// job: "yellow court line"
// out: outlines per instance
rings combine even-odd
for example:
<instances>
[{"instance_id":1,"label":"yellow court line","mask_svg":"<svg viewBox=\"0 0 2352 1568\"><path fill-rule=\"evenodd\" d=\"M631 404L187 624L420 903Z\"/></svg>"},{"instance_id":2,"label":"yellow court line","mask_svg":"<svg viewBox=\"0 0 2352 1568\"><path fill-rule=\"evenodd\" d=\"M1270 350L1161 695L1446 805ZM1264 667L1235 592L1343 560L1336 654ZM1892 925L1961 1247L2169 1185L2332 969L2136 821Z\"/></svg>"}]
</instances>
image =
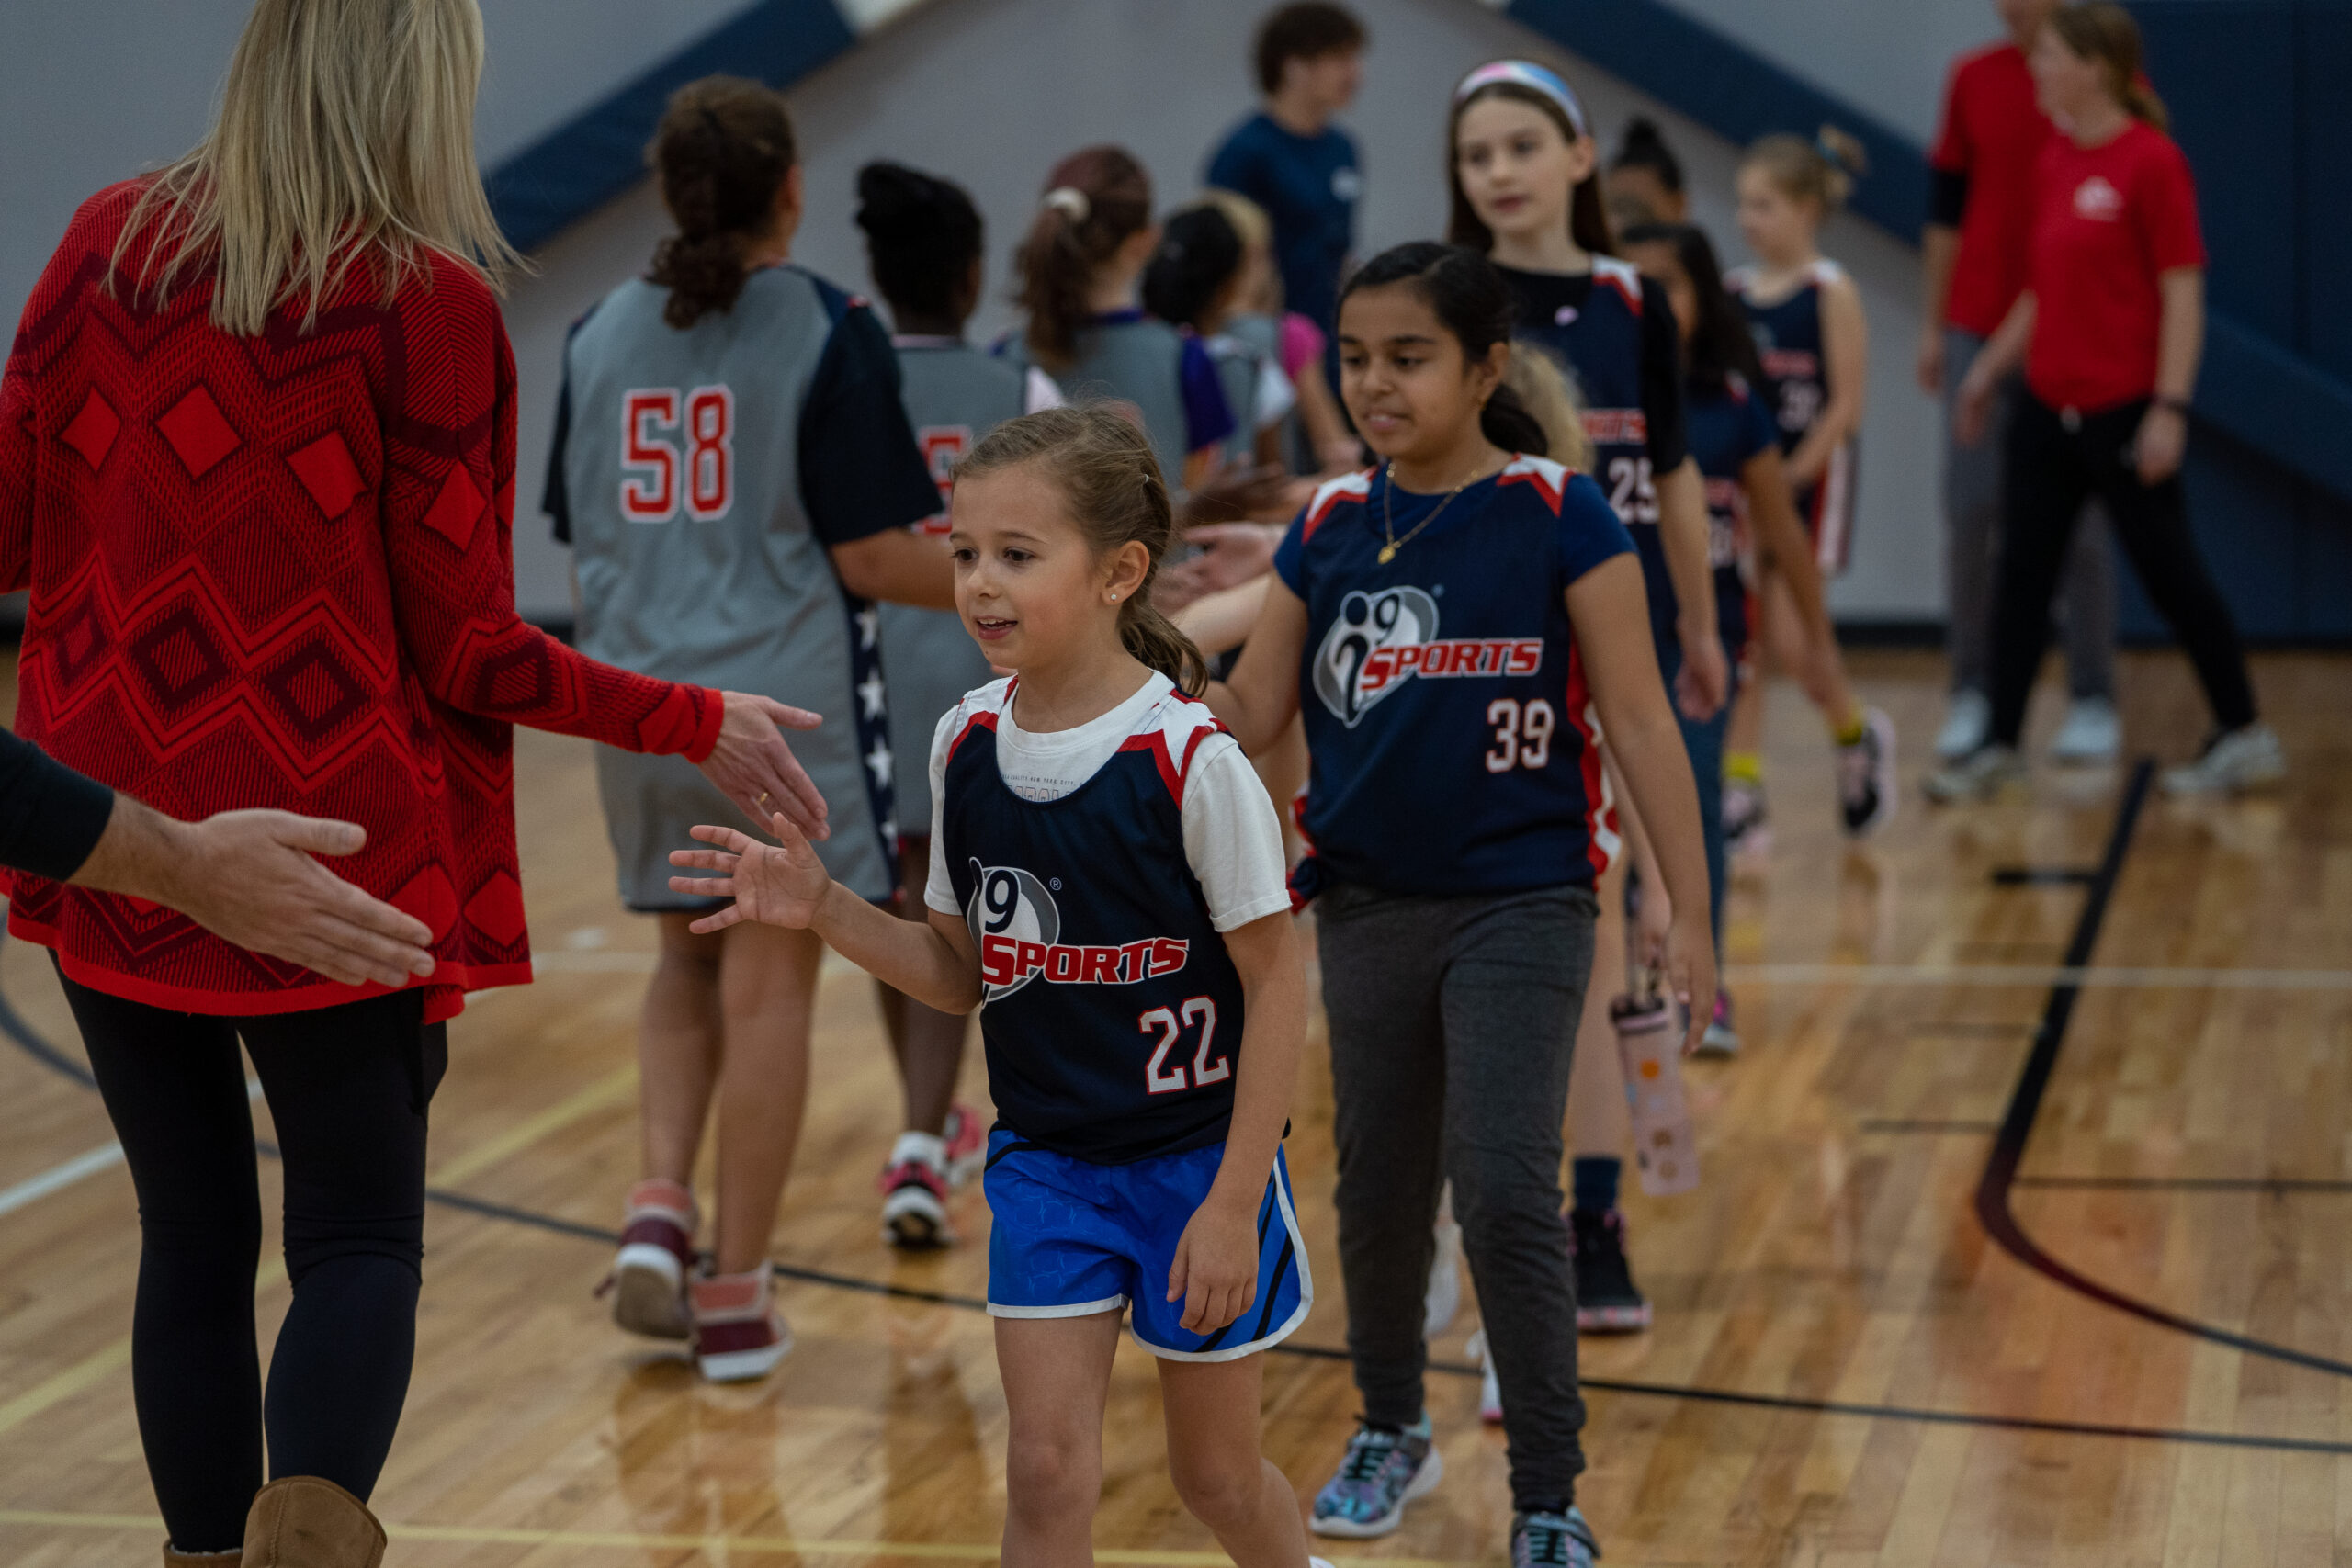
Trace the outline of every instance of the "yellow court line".
<instances>
[{"instance_id":1,"label":"yellow court line","mask_svg":"<svg viewBox=\"0 0 2352 1568\"><path fill-rule=\"evenodd\" d=\"M386 1523L386 1532L394 1540L650 1551L676 1551L840 1557L893 1557L966 1562L990 1561L1001 1556L1001 1545L802 1538L463 1527ZM0 1509L0 1525L103 1530L162 1529L160 1518L116 1514ZM1098 1562L1144 1568L1223 1568L1231 1562L1223 1552L1105 1549L1093 1553ZM1336 1564L1376 1568L1480 1568L1475 1560L1339 1556L1326 1559Z\"/></svg>"},{"instance_id":2,"label":"yellow court line","mask_svg":"<svg viewBox=\"0 0 2352 1568\"><path fill-rule=\"evenodd\" d=\"M639 1068L632 1062L603 1077L571 1096L452 1161L431 1175L428 1184L444 1188L457 1185L567 1125L635 1092Z\"/></svg>"},{"instance_id":3,"label":"yellow court line","mask_svg":"<svg viewBox=\"0 0 2352 1568\"><path fill-rule=\"evenodd\" d=\"M56 1404L70 1397L130 1362L131 1340L126 1336L73 1365L63 1369L29 1390L0 1404L0 1433L5 1433Z\"/></svg>"}]
</instances>

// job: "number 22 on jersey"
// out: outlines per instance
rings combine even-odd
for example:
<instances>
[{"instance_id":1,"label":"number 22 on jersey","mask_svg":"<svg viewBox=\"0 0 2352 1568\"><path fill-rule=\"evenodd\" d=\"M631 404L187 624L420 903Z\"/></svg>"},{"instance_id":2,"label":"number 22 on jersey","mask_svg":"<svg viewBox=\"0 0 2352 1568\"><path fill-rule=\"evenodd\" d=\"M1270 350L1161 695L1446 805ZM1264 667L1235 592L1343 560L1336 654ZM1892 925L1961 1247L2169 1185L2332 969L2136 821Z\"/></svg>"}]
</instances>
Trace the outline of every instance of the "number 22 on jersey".
<instances>
[{"instance_id":1,"label":"number 22 on jersey","mask_svg":"<svg viewBox=\"0 0 2352 1568\"><path fill-rule=\"evenodd\" d=\"M654 524L671 522L679 510L682 489L685 512L694 521L715 521L728 515L732 501L734 400L730 388L721 384L696 388L683 395L677 388L634 389L623 398L621 512L629 522Z\"/></svg>"}]
</instances>

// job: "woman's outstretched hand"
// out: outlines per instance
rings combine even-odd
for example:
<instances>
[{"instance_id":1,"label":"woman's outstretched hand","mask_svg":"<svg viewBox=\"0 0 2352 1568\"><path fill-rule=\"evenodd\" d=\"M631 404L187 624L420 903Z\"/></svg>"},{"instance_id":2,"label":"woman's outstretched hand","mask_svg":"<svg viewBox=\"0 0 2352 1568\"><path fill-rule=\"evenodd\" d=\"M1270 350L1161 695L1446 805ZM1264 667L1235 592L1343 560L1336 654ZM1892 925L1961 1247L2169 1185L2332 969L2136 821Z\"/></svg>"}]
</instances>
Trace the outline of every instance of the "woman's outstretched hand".
<instances>
[{"instance_id":1,"label":"woman's outstretched hand","mask_svg":"<svg viewBox=\"0 0 2352 1568\"><path fill-rule=\"evenodd\" d=\"M669 858L673 866L719 873L714 877L671 876L668 883L673 891L707 897L731 897L735 903L691 924L690 930L707 935L747 919L789 929L810 927L832 883L804 833L783 812L775 812L767 822L780 843L773 848L734 829L702 824L691 829L691 836L718 849L672 852Z\"/></svg>"},{"instance_id":2,"label":"woman's outstretched hand","mask_svg":"<svg viewBox=\"0 0 2352 1568\"><path fill-rule=\"evenodd\" d=\"M705 775L759 827L766 828L773 814L780 813L810 839L829 838L827 804L786 742L781 728L811 729L821 724L821 716L755 694L723 691L724 715L718 739L700 767Z\"/></svg>"}]
</instances>

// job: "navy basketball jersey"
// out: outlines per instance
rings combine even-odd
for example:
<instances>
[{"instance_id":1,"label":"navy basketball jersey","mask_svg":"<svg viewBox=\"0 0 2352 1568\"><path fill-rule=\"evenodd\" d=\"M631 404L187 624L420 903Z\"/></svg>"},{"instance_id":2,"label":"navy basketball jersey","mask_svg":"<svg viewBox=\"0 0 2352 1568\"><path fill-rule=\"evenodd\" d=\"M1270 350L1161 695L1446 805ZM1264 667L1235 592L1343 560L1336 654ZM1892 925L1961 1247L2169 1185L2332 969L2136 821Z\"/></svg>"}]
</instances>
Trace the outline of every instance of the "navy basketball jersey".
<instances>
[{"instance_id":1,"label":"navy basketball jersey","mask_svg":"<svg viewBox=\"0 0 2352 1568\"><path fill-rule=\"evenodd\" d=\"M1322 485L1278 548L1274 570L1306 605L1310 624L1300 675L1301 705L1310 753L1310 777L1299 823L1313 850L1293 886L1311 898L1329 877L1395 893L1452 895L1590 884L1615 852L1614 822L1597 748L1598 728L1563 594L1583 574L1631 547L1625 529L1591 479L1548 460L1521 455L1497 476L1464 489L1436 521L1383 564L1381 549L1431 517L1446 497L1390 491L1385 469L1346 476Z\"/></svg>"},{"instance_id":2,"label":"navy basketball jersey","mask_svg":"<svg viewBox=\"0 0 2352 1568\"><path fill-rule=\"evenodd\" d=\"M1655 475L1677 467L1687 454L1680 422L1679 348L1670 309L1656 281L1645 282L1629 263L1596 254L1590 275L1547 275L1501 268L1519 303L1518 338L1548 352L1565 368L1583 404L1586 431L1593 447L1592 474L1634 541L1643 564L1654 636L1662 656L1676 646L1671 584L1659 536Z\"/></svg>"},{"instance_id":3,"label":"navy basketball jersey","mask_svg":"<svg viewBox=\"0 0 2352 1568\"><path fill-rule=\"evenodd\" d=\"M1820 257L1808 266L1796 288L1782 299L1766 304L1758 299L1756 269L1737 268L1724 279L1746 310L1763 369L1765 397L1775 412L1780 444L1783 454L1792 453L1811 430L1828 401L1826 343L1821 305L1824 288L1846 276L1837 263ZM1835 571L1843 567L1849 551L1856 466L1856 443L1849 437L1833 452L1818 483L1800 489L1794 498L1825 568Z\"/></svg>"},{"instance_id":4,"label":"navy basketball jersey","mask_svg":"<svg viewBox=\"0 0 2352 1568\"><path fill-rule=\"evenodd\" d=\"M1685 407L1690 448L1702 477L1710 526L1710 563L1713 570L1719 632L1727 659L1736 660L1747 643L1749 628L1747 585L1741 575L1741 559L1748 546L1747 505L1742 477L1747 462L1773 446L1777 435L1771 412L1761 396L1735 374L1721 389L1690 386Z\"/></svg>"},{"instance_id":5,"label":"navy basketball jersey","mask_svg":"<svg viewBox=\"0 0 2352 1568\"><path fill-rule=\"evenodd\" d=\"M1226 1138L1245 1016L1242 986L1184 850L1182 812L1186 776L1202 742L1222 729L1204 705L1170 691L1157 711L1090 780L1050 802L1023 799L999 773L994 734L1017 684L1006 679L970 694L957 714L944 773L941 831L951 884L979 955L983 992L981 1021L991 1092L1002 1123L1023 1139L1072 1157L1114 1165L1206 1146Z\"/></svg>"}]
</instances>

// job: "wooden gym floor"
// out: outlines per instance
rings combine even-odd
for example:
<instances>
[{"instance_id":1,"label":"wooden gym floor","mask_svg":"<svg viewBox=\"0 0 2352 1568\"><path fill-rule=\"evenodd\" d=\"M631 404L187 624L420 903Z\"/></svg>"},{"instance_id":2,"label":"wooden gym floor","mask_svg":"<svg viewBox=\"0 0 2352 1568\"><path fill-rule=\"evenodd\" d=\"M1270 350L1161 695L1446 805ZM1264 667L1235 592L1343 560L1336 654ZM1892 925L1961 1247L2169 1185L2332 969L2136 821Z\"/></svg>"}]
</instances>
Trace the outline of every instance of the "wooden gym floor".
<instances>
[{"instance_id":1,"label":"wooden gym floor","mask_svg":"<svg viewBox=\"0 0 2352 1568\"><path fill-rule=\"evenodd\" d=\"M2278 798L2211 807L2132 797L2132 771L2036 778L2030 800L1936 814L1915 789L1940 704L1935 660L1883 653L1857 660L1865 688L1902 726L1906 795L1893 830L1858 850L1834 833L1826 751L1800 697L1777 689L1770 719L1775 856L1734 896L1729 948L1746 1056L1692 1068L1706 1166L1699 1191L1657 1203L1629 1197L1637 1269L1658 1311L1648 1336L1586 1341L1591 1466L1580 1494L1614 1568L1641 1564L2323 1564L2352 1548L2352 828L2350 665L2316 655L2263 659L2257 682L2292 755L2292 786ZM822 984L815 1097L775 1247L799 1347L766 1385L717 1389L612 1329L592 1296L635 1159L633 1025L653 933L617 908L585 744L526 733L518 750L525 874L541 980L478 998L452 1031L453 1066L436 1101L429 1256L413 1393L376 1503L393 1532L392 1565L987 1562L997 1549L1003 1415L984 1316L986 1209L974 1190L956 1203L967 1245L944 1257L900 1258L878 1243L873 1176L895 1130L896 1088L864 976L834 964ZM13 1043L0 1041L0 1561L22 1566L151 1562L160 1539L131 1415L126 1359L136 1239L130 1192L44 958L12 942L0 964ZM1303 1492L1327 1477L1353 1416L1329 1207L1329 1093L1319 1036L1302 1068L1292 1158L1319 1294L1310 1323L1267 1370L1267 1447ZM1449 1477L1386 1541L1324 1544L1340 1562L1499 1563L1509 1510L1499 1434L1479 1428L1463 1350L1474 1303L1438 1345L1430 1391ZM1108 1421L1108 1476L1096 1537L1107 1562L1176 1565L1222 1561L1166 1483L1150 1364L1124 1345ZM2127 659L2128 733L2135 748L2182 756L2203 721L2178 659ZM287 1299L282 1273L266 1265L260 1299L265 1344Z\"/></svg>"}]
</instances>

